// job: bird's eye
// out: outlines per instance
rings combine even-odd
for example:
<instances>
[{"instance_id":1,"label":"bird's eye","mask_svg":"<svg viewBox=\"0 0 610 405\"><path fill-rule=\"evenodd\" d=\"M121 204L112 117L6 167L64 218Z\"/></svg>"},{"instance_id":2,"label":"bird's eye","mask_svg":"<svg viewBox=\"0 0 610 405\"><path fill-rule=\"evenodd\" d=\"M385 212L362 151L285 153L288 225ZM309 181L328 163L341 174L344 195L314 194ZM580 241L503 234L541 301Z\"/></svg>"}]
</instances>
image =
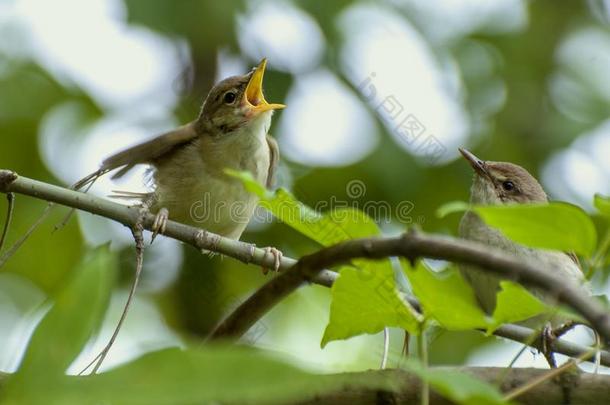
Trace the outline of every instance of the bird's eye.
<instances>
[{"instance_id":1,"label":"bird's eye","mask_svg":"<svg viewBox=\"0 0 610 405\"><path fill-rule=\"evenodd\" d=\"M236 97L236 94L233 92L232 91L225 93L225 94L223 99L226 104L231 104L235 101Z\"/></svg>"},{"instance_id":2,"label":"bird's eye","mask_svg":"<svg viewBox=\"0 0 610 405\"><path fill-rule=\"evenodd\" d=\"M507 180L502 183L502 187L507 191L512 191L514 188L515 187L513 182Z\"/></svg>"}]
</instances>

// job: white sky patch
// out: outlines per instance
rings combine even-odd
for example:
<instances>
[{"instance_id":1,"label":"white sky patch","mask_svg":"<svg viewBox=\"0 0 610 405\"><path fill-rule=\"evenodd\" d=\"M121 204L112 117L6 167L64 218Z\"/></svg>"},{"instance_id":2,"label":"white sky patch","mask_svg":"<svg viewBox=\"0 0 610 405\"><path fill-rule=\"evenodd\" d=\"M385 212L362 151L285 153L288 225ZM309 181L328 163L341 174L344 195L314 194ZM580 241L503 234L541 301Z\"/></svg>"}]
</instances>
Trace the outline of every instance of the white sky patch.
<instances>
[{"instance_id":1,"label":"white sky patch","mask_svg":"<svg viewBox=\"0 0 610 405\"><path fill-rule=\"evenodd\" d=\"M610 34L605 30L595 27L588 27L583 29L576 31L567 36L560 46L556 56L557 62L560 66L566 68L577 75L594 89L598 89L601 95L610 101L610 84L607 79L610 68Z\"/></svg>"},{"instance_id":2,"label":"white sky patch","mask_svg":"<svg viewBox=\"0 0 610 405\"><path fill-rule=\"evenodd\" d=\"M374 123L368 112L353 93L330 72L326 70L320 70L313 73L297 77L294 85L287 96L286 103L289 107L281 112L279 136L280 149L283 155L294 161L313 166L342 166L351 164L360 160L373 150L378 140L378 134Z\"/></svg>"},{"instance_id":3,"label":"white sky patch","mask_svg":"<svg viewBox=\"0 0 610 405\"><path fill-rule=\"evenodd\" d=\"M179 125L165 110L152 108L147 111L140 110L138 114L109 114L97 121L88 121L81 106L76 102L67 102L52 109L45 117L40 126L39 137L40 153L45 163L66 184L71 184L88 174L98 169L104 159L124 149L150 139ZM107 195L118 188L135 192L144 192L148 190L143 181L144 167L137 167L122 179L114 181L108 176L101 177L92 188L91 193L99 195Z\"/></svg>"},{"instance_id":4,"label":"white sky patch","mask_svg":"<svg viewBox=\"0 0 610 405\"><path fill-rule=\"evenodd\" d=\"M254 60L259 60L267 56L270 65L279 70L295 73L302 73L313 69L318 66L324 52L325 42L321 30L314 19L304 11L297 8L288 2L264 1L251 1L248 14L239 18L236 27L237 35L242 51Z\"/></svg>"},{"instance_id":5,"label":"white sky patch","mask_svg":"<svg viewBox=\"0 0 610 405\"><path fill-rule=\"evenodd\" d=\"M415 0L386 0L390 3L405 10L408 14L433 41L452 42L472 33L481 31L491 34L503 34L518 31L525 28L528 22L528 13L526 1L520 0L429 0L425 1Z\"/></svg>"},{"instance_id":6,"label":"white sky patch","mask_svg":"<svg viewBox=\"0 0 610 405\"><path fill-rule=\"evenodd\" d=\"M420 34L402 18L389 10L372 6L354 6L345 11L338 22L346 42L341 54L342 68L354 85L358 87L364 97L377 112L389 132L396 140L399 145L417 156L425 157L425 161L440 164L457 157L457 147L465 144L469 129L468 118L462 106L461 83L451 62L442 66ZM425 147L436 140L444 150L434 161L428 158ZM416 124L418 130L408 130Z\"/></svg>"},{"instance_id":7,"label":"white sky patch","mask_svg":"<svg viewBox=\"0 0 610 405\"><path fill-rule=\"evenodd\" d=\"M12 372L16 370L22 358L35 328L50 307L43 304L46 297L43 291L39 289L36 285L27 279L18 275L4 272L0 274L0 323L3 327L0 330L0 370L6 372Z\"/></svg>"},{"instance_id":8,"label":"white sky patch","mask_svg":"<svg viewBox=\"0 0 610 405\"><path fill-rule=\"evenodd\" d=\"M603 29L595 27L587 27L568 34L559 47L555 57L558 66L549 83L550 93L555 104L562 113L572 119L585 122L599 119L599 101L610 103L610 83L607 79L610 68L610 33Z\"/></svg>"},{"instance_id":9,"label":"white sky patch","mask_svg":"<svg viewBox=\"0 0 610 405\"><path fill-rule=\"evenodd\" d=\"M65 84L73 84L82 88L103 108L114 109L125 107L134 108L143 103L163 104L171 109L178 99L173 87L174 78L178 77L188 59L186 45L182 42L172 41L145 28L126 25L126 10L121 0L56 0L52 1L38 0L19 0L15 3L14 16L22 24L29 37L26 45L30 50L32 58L52 72L57 79Z\"/></svg>"},{"instance_id":10,"label":"white sky patch","mask_svg":"<svg viewBox=\"0 0 610 405\"><path fill-rule=\"evenodd\" d=\"M575 148L570 148L553 155L546 163L542 171L542 182L548 193L555 199L571 202L591 210L593 209L592 201L595 193L610 194L610 186L607 180L608 174L603 172L599 164L589 154Z\"/></svg>"},{"instance_id":11,"label":"white sky patch","mask_svg":"<svg viewBox=\"0 0 610 405\"><path fill-rule=\"evenodd\" d=\"M226 47L219 50L217 58L217 68L215 82L218 82L228 77L238 75L242 75L246 73L251 69L239 54L231 53Z\"/></svg>"}]
</instances>

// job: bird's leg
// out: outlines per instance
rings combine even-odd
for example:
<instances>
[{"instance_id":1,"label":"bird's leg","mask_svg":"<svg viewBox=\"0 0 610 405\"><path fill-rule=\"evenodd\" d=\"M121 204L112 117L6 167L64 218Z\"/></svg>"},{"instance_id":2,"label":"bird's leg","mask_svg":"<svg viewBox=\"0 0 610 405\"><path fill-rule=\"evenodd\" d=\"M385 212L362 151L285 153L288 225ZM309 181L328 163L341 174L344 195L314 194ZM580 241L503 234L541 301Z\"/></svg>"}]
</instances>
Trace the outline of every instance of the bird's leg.
<instances>
[{"instance_id":1,"label":"bird's leg","mask_svg":"<svg viewBox=\"0 0 610 405\"><path fill-rule=\"evenodd\" d=\"M556 328L553 328L550 323L547 323L542 330L541 335L541 351L552 369L557 367L552 348L554 342L562 336L569 331L574 328L576 322L569 321Z\"/></svg>"},{"instance_id":2,"label":"bird's leg","mask_svg":"<svg viewBox=\"0 0 610 405\"><path fill-rule=\"evenodd\" d=\"M553 329L550 323L546 324L541 333L541 350L550 367L554 369L557 368L557 364L552 347L555 341L570 330L575 326L575 322L569 321ZM567 372L559 374L556 378L556 383L560 385L563 395L564 404L571 404L571 387L574 381L574 377L573 373Z\"/></svg>"},{"instance_id":3,"label":"bird's leg","mask_svg":"<svg viewBox=\"0 0 610 405\"><path fill-rule=\"evenodd\" d=\"M164 234L169 217L169 213L168 209L162 207L156 214L155 219L152 226L152 230L151 245L159 234ZM150 212L151 208L155 205L157 201L157 197L155 193L149 193L142 201L140 207L147 212Z\"/></svg>"},{"instance_id":4,"label":"bird's leg","mask_svg":"<svg viewBox=\"0 0 610 405\"><path fill-rule=\"evenodd\" d=\"M153 243L156 237L159 233L164 235L169 216L169 211L165 208L161 208L156 215L152 228L153 232L151 240L151 244Z\"/></svg>"},{"instance_id":5,"label":"bird's leg","mask_svg":"<svg viewBox=\"0 0 610 405\"><path fill-rule=\"evenodd\" d=\"M267 254L271 254L274 258L274 265L273 269L275 272L279 272L280 267L281 263L281 259L283 258L283 253L279 250L277 248L271 247L266 247L265 249L264 247L265 255L265 259L267 255ZM267 267L263 266L262 270L263 274L264 275L268 274L269 270Z\"/></svg>"}]
</instances>

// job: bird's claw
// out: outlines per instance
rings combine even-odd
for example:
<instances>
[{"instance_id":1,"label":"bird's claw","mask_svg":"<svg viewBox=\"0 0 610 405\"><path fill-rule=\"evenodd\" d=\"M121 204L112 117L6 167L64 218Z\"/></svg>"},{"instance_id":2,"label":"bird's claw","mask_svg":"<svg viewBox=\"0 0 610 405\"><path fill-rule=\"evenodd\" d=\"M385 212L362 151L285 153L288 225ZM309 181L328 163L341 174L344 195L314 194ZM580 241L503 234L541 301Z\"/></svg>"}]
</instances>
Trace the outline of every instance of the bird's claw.
<instances>
[{"instance_id":1,"label":"bird's claw","mask_svg":"<svg viewBox=\"0 0 610 405\"><path fill-rule=\"evenodd\" d=\"M569 321L554 329L549 322L543 328L541 334L541 350L544 355L549 363L550 366L554 368L556 366L553 354L553 347L554 342L566 333L572 329L575 325L574 321Z\"/></svg>"},{"instance_id":2,"label":"bird's claw","mask_svg":"<svg viewBox=\"0 0 610 405\"><path fill-rule=\"evenodd\" d=\"M265 259L267 255L267 254L271 254L274 258L274 265L273 269L275 272L279 272L282 258L283 258L283 253L279 250L273 247L266 247L265 249L264 247L265 255ZM264 275L268 274L269 270L267 267L263 266L262 271Z\"/></svg>"},{"instance_id":3,"label":"bird's claw","mask_svg":"<svg viewBox=\"0 0 610 405\"><path fill-rule=\"evenodd\" d=\"M156 215L152 228L153 233L151 240L151 244L153 243L158 234L164 234L165 232L169 216L169 211L165 208L161 208Z\"/></svg>"},{"instance_id":4,"label":"bird's claw","mask_svg":"<svg viewBox=\"0 0 610 405\"><path fill-rule=\"evenodd\" d=\"M557 364L553 350L553 345L556 340L569 331L576 325L573 321L569 321L564 324L554 329L548 322L541 331L541 350L551 368L553 369L557 368ZM561 387L564 403L571 403L571 388L574 384L574 374L569 372L560 374L554 378L554 381Z\"/></svg>"}]
</instances>

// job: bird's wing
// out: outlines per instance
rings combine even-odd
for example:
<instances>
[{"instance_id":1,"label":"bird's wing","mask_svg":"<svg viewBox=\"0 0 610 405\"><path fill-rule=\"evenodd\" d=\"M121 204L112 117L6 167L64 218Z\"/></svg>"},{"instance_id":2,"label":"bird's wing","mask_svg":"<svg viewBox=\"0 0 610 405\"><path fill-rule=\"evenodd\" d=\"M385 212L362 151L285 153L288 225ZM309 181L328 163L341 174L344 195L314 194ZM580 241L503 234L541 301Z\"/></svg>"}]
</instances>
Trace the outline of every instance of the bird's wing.
<instances>
[{"instance_id":1,"label":"bird's wing","mask_svg":"<svg viewBox=\"0 0 610 405\"><path fill-rule=\"evenodd\" d=\"M266 187L270 189L273 185L275 180L275 175L279 161L279 148L277 143L274 138L267 134L266 138L267 142L270 152L270 161L266 183Z\"/></svg>"},{"instance_id":2,"label":"bird's wing","mask_svg":"<svg viewBox=\"0 0 610 405\"><path fill-rule=\"evenodd\" d=\"M123 167L113 177L113 179L121 177L138 164L151 163L173 150L177 147L191 141L197 137L197 133L194 126L194 121L169 132L163 134L149 141L137 145L122 151L111 156L103 161L100 169L78 181L73 187L75 189L80 189L96 180L101 176L115 169Z\"/></svg>"},{"instance_id":3,"label":"bird's wing","mask_svg":"<svg viewBox=\"0 0 610 405\"><path fill-rule=\"evenodd\" d=\"M149 141L137 145L111 156L103 161L101 169L112 170L124 166L132 167L137 164L150 163L170 152L175 148L191 141L197 137L197 133L194 127L194 123L190 123L176 129L161 135ZM124 174L124 169L118 173Z\"/></svg>"}]
</instances>

